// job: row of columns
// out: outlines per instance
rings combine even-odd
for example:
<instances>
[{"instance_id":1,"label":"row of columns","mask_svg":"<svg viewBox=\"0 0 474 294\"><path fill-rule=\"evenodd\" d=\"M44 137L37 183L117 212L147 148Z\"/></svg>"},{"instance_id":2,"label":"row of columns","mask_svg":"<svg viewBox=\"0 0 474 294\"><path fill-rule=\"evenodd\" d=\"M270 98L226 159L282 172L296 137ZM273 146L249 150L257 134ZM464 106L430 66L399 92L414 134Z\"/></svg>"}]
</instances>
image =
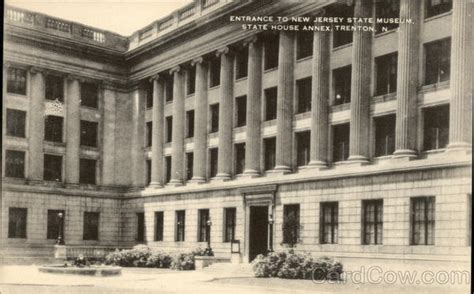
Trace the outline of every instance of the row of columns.
<instances>
[{"instance_id":1,"label":"row of columns","mask_svg":"<svg viewBox=\"0 0 474 294\"><path fill-rule=\"evenodd\" d=\"M414 24L402 23L399 29L397 89L396 144L395 157L416 157L416 127L419 50L419 41L421 1L401 0L400 18L414 20ZM461 0L453 2L453 26L451 66L451 89L450 148L471 148L470 121L472 90L471 72L472 60L472 29L468 20L472 7L467 0ZM350 123L350 154L348 162L365 163L369 158L370 91L373 36L371 32L355 31L353 35ZM328 149L328 111L330 56L329 33L316 31L314 35L313 45L312 76L311 149L309 167L323 167L327 165ZM292 126L294 87L294 33L281 31L279 41L278 92L277 103L276 167L273 172L280 173L292 172L293 130ZM243 41L248 48L247 114L245 165L244 175L256 176L260 174L262 80L262 43L255 35ZM233 79L233 56L228 47L217 50L217 56L221 57L218 170L217 179L231 178L232 154ZM193 182L202 182L206 180L207 146L207 68L201 57L191 62L196 68L196 90ZM172 163L171 184L181 185L183 181L184 133L184 82L182 72L178 69L172 69L174 80ZM162 163L163 87L159 79L154 79L154 94L153 117L153 150L152 185L160 187L163 183ZM372 0L356 0L354 17L361 18L372 17Z\"/></svg>"}]
</instances>

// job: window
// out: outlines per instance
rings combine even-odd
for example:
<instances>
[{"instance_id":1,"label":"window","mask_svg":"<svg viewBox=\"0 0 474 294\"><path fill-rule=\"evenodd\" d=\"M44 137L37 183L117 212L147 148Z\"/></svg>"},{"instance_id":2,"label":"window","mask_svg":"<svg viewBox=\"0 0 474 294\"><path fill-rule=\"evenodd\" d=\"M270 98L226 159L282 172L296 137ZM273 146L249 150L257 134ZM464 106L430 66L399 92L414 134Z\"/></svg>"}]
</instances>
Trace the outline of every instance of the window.
<instances>
[{"instance_id":1,"label":"window","mask_svg":"<svg viewBox=\"0 0 474 294\"><path fill-rule=\"evenodd\" d=\"M171 179L171 165L172 163L171 156L165 156L165 183L169 183Z\"/></svg>"},{"instance_id":2,"label":"window","mask_svg":"<svg viewBox=\"0 0 474 294\"><path fill-rule=\"evenodd\" d=\"M56 142L63 142L63 117L49 115L45 117L44 135L44 139L45 141Z\"/></svg>"},{"instance_id":3,"label":"window","mask_svg":"<svg viewBox=\"0 0 474 294\"><path fill-rule=\"evenodd\" d=\"M210 133L213 133L218 131L219 125L219 104L214 104L210 105L210 125L211 123L210 129Z\"/></svg>"},{"instance_id":4,"label":"window","mask_svg":"<svg viewBox=\"0 0 474 294\"><path fill-rule=\"evenodd\" d=\"M297 159L297 166L307 166L310 160L310 131L303 131L305 132L300 132L296 133L296 137Z\"/></svg>"},{"instance_id":5,"label":"window","mask_svg":"<svg viewBox=\"0 0 474 294\"><path fill-rule=\"evenodd\" d=\"M172 127L173 121L172 116L169 116L165 118L166 134L166 141L164 142L168 143L172 142Z\"/></svg>"},{"instance_id":6,"label":"window","mask_svg":"<svg viewBox=\"0 0 474 294\"><path fill-rule=\"evenodd\" d=\"M81 158L80 161L80 171L79 182L82 184L90 184L95 185L96 183L96 160L90 159L85 159Z\"/></svg>"},{"instance_id":7,"label":"window","mask_svg":"<svg viewBox=\"0 0 474 294\"><path fill-rule=\"evenodd\" d=\"M353 32L349 30L333 30L333 48L337 48L337 47L352 43L353 36ZM344 18L342 22L337 25L344 26L349 26L354 25L346 20L354 16L354 6L342 5L338 5L334 11L334 16L340 17Z\"/></svg>"},{"instance_id":8,"label":"window","mask_svg":"<svg viewBox=\"0 0 474 294\"><path fill-rule=\"evenodd\" d=\"M246 117L247 99L245 95L244 96L236 97L235 99L236 123L236 127L241 127L246 125Z\"/></svg>"},{"instance_id":9,"label":"window","mask_svg":"<svg viewBox=\"0 0 474 294\"><path fill-rule=\"evenodd\" d=\"M190 95L195 93L195 89L196 73L196 67L194 66L190 68L189 68L187 72L187 79L186 83L187 87L187 95Z\"/></svg>"},{"instance_id":10,"label":"window","mask_svg":"<svg viewBox=\"0 0 474 294\"><path fill-rule=\"evenodd\" d=\"M199 210L198 211L199 223L198 238L198 242L208 242L209 240L209 227L207 223L209 219L209 209L201 209Z\"/></svg>"},{"instance_id":11,"label":"window","mask_svg":"<svg viewBox=\"0 0 474 294\"><path fill-rule=\"evenodd\" d=\"M312 85L312 81L311 76L307 78L301 79L296 81L297 99L297 113L302 113L311 111L311 103Z\"/></svg>"},{"instance_id":12,"label":"window","mask_svg":"<svg viewBox=\"0 0 474 294\"><path fill-rule=\"evenodd\" d=\"M275 166L276 158L276 139L277 138L274 137L270 138L266 138L263 140L264 154L264 165L265 171L273 170Z\"/></svg>"},{"instance_id":13,"label":"window","mask_svg":"<svg viewBox=\"0 0 474 294\"><path fill-rule=\"evenodd\" d=\"M99 217L100 213L98 212L84 212L84 219L83 236L83 240L98 240L99 238Z\"/></svg>"},{"instance_id":14,"label":"window","mask_svg":"<svg viewBox=\"0 0 474 294\"><path fill-rule=\"evenodd\" d=\"M25 177L24 173L25 157L25 152L22 151L6 150L5 155L5 177L23 178Z\"/></svg>"},{"instance_id":15,"label":"window","mask_svg":"<svg viewBox=\"0 0 474 294\"><path fill-rule=\"evenodd\" d=\"M423 113L424 123L424 150L432 150L445 148L449 142L449 105L442 105L444 106L433 107L424 109Z\"/></svg>"},{"instance_id":16,"label":"window","mask_svg":"<svg viewBox=\"0 0 474 294\"><path fill-rule=\"evenodd\" d=\"M394 53L382 56L375 59L376 69L376 76L377 74L376 81L377 85L376 86L376 95L382 95L396 92L397 84L397 53Z\"/></svg>"},{"instance_id":17,"label":"window","mask_svg":"<svg viewBox=\"0 0 474 294\"><path fill-rule=\"evenodd\" d=\"M170 102L173 101L173 83L174 85L173 75L172 77L171 75L164 78L165 94L165 100L166 102Z\"/></svg>"},{"instance_id":18,"label":"window","mask_svg":"<svg viewBox=\"0 0 474 294\"><path fill-rule=\"evenodd\" d=\"M195 114L194 110L191 110L186 112L186 138L190 138L194 137L194 124L195 118L194 120Z\"/></svg>"},{"instance_id":19,"label":"window","mask_svg":"<svg viewBox=\"0 0 474 294\"><path fill-rule=\"evenodd\" d=\"M10 207L9 210L8 236L8 238L27 238L27 208L18 208Z\"/></svg>"},{"instance_id":20,"label":"window","mask_svg":"<svg viewBox=\"0 0 474 294\"><path fill-rule=\"evenodd\" d=\"M344 161L348 159L349 155L349 133L350 131L349 124L342 124L333 126L333 162Z\"/></svg>"},{"instance_id":21,"label":"window","mask_svg":"<svg viewBox=\"0 0 474 294\"><path fill-rule=\"evenodd\" d=\"M159 212L155 212L155 232L154 241L163 241L163 237L164 221L164 212L162 211L157 211Z\"/></svg>"},{"instance_id":22,"label":"window","mask_svg":"<svg viewBox=\"0 0 474 294\"><path fill-rule=\"evenodd\" d=\"M235 174L241 174L244 172L245 164L245 143L239 143L234 145L235 155Z\"/></svg>"},{"instance_id":23,"label":"window","mask_svg":"<svg viewBox=\"0 0 474 294\"><path fill-rule=\"evenodd\" d=\"M224 242L230 242L234 240L235 240L235 236L236 218L236 208L225 208L224 212L225 218L225 229Z\"/></svg>"},{"instance_id":24,"label":"window","mask_svg":"<svg viewBox=\"0 0 474 294\"><path fill-rule=\"evenodd\" d=\"M283 243L295 245L294 244L298 243L299 236L300 222L300 204L292 204L290 205L284 205L283 210L284 217L283 222Z\"/></svg>"},{"instance_id":25,"label":"window","mask_svg":"<svg viewBox=\"0 0 474 294\"><path fill-rule=\"evenodd\" d=\"M209 168L209 177L212 178L216 176L217 175L218 161L218 148L212 148L210 149L209 150L209 161L210 159Z\"/></svg>"},{"instance_id":26,"label":"window","mask_svg":"<svg viewBox=\"0 0 474 294\"><path fill-rule=\"evenodd\" d=\"M411 198L411 245L434 245L435 216L435 197L431 196L429 197L419 197Z\"/></svg>"},{"instance_id":27,"label":"window","mask_svg":"<svg viewBox=\"0 0 474 294\"><path fill-rule=\"evenodd\" d=\"M63 78L61 78L57 76L51 75L47 75L45 79L45 99L50 100L57 100L61 102L65 101L64 100L64 83Z\"/></svg>"},{"instance_id":28,"label":"window","mask_svg":"<svg viewBox=\"0 0 474 294\"><path fill-rule=\"evenodd\" d=\"M350 102L351 96L351 65L333 70L334 91L335 95L334 105L338 105Z\"/></svg>"},{"instance_id":29,"label":"window","mask_svg":"<svg viewBox=\"0 0 474 294\"><path fill-rule=\"evenodd\" d=\"M428 85L450 80L450 68L451 42L450 38L439 41L437 41L425 44L425 85Z\"/></svg>"},{"instance_id":30,"label":"window","mask_svg":"<svg viewBox=\"0 0 474 294\"><path fill-rule=\"evenodd\" d=\"M27 75L27 74L26 70L17 68L9 67L7 70L7 92L9 93L22 95L26 95Z\"/></svg>"},{"instance_id":31,"label":"window","mask_svg":"<svg viewBox=\"0 0 474 294\"><path fill-rule=\"evenodd\" d=\"M278 67L279 44L279 35L277 34L271 34L267 35L264 35L264 70L273 69Z\"/></svg>"},{"instance_id":32,"label":"window","mask_svg":"<svg viewBox=\"0 0 474 294\"><path fill-rule=\"evenodd\" d=\"M452 8L452 0L430 0L426 1L426 18L427 18L447 12L449 12Z\"/></svg>"},{"instance_id":33,"label":"window","mask_svg":"<svg viewBox=\"0 0 474 294\"><path fill-rule=\"evenodd\" d=\"M151 169L152 161L149 159L148 159L145 161L146 165L146 180L145 184L146 186L150 185L151 181Z\"/></svg>"},{"instance_id":34,"label":"window","mask_svg":"<svg viewBox=\"0 0 474 294\"><path fill-rule=\"evenodd\" d=\"M191 180L193 176L193 152L190 152L186 153L186 180Z\"/></svg>"},{"instance_id":35,"label":"window","mask_svg":"<svg viewBox=\"0 0 474 294\"><path fill-rule=\"evenodd\" d=\"M63 210L48 210L47 215L47 239L58 239L59 235L63 240L64 238L64 227L65 211Z\"/></svg>"},{"instance_id":36,"label":"window","mask_svg":"<svg viewBox=\"0 0 474 294\"><path fill-rule=\"evenodd\" d=\"M152 121L148 121L150 122L146 122L146 146L151 148L152 144L153 125Z\"/></svg>"},{"instance_id":37,"label":"window","mask_svg":"<svg viewBox=\"0 0 474 294\"><path fill-rule=\"evenodd\" d=\"M400 0L376 0L376 19L388 19L392 18L394 19L400 17ZM390 30L392 30L398 27L398 23L386 23L376 21L376 34L378 34Z\"/></svg>"},{"instance_id":38,"label":"window","mask_svg":"<svg viewBox=\"0 0 474 294\"><path fill-rule=\"evenodd\" d=\"M98 127L98 123L96 122L87 121L81 120L80 123L80 128L81 132L80 137L80 145L83 146L93 147L97 147Z\"/></svg>"},{"instance_id":39,"label":"window","mask_svg":"<svg viewBox=\"0 0 474 294\"><path fill-rule=\"evenodd\" d=\"M147 82L145 83L146 101L146 108L148 109L153 107L153 82Z\"/></svg>"},{"instance_id":40,"label":"window","mask_svg":"<svg viewBox=\"0 0 474 294\"><path fill-rule=\"evenodd\" d=\"M209 71L210 77L209 86L210 88L218 86L220 83L220 66L221 60L220 62L220 57L213 57L210 61L210 66L209 64L210 69Z\"/></svg>"},{"instance_id":41,"label":"window","mask_svg":"<svg viewBox=\"0 0 474 294\"><path fill-rule=\"evenodd\" d=\"M81 105L93 108L98 108L98 98L99 100L98 93L98 85L93 83L87 83L87 82L81 84Z\"/></svg>"},{"instance_id":42,"label":"window","mask_svg":"<svg viewBox=\"0 0 474 294\"><path fill-rule=\"evenodd\" d=\"M25 136L26 114L26 112L24 111L12 109L7 109L6 130L8 136L20 137L24 138Z\"/></svg>"},{"instance_id":43,"label":"window","mask_svg":"<svg viewBox=\"0 0 474 294\"><path fill-rule=\"evenodd\" d=\"M277 115L277 87L273 87L273 88L266 89L264 90L265 100L265 121L276 119Z\"/></svg>"},{"instance_id":44,"label":"window","mask_svg":"<svg viewBox=\"0 0 474 294\"><path fill-rule=\"evenodd\" d=\"M178 242L184 242L185 240L185 211L183 210L178 210L180 211L176 211L176 230L175 241Z\"/></svg>"},{"instance_id":45,"label":"window","mask_svg":"<svg viewBox=\"0 0 474 294\"><path fill-rule=\"evenodd\" d=\"M62 156L46 154L44 154L44 170L43 177L45 181L58 181L58 182L62 181Z\"/></svg>"},{"instance_id":46,"label":"window","mask_svg":"<svg viewBox=\"0 0 474 294\"><path fill-rule=\"evenodd\" d=\"M383 244L383 200L365 200L362 202L363 208L363 226L362 228L363 244L367 245L374 244Z\"/></svg>"},{"instance_id":47,"label":"window","mask_svg":"<svg viewBox=\"0 0 474 294\"><path fill-rule=\"evenodd\" d=\"M137 221L137 228L136 241L139 242L143 242L145 239L145 216L143 212L138 212L140 213L136 213Z\"/></svg>"},{"instance_id":48,"label":"window","mask_svg":"<svg viewBox=\"0 0 474 294\"><path fill-rule=\"evenodd\" d=\"M248 71L248 49L249 48L246 47L242 48L236 52L236 79L240 79L246 77L247 77Z\"/></svg>"},{"instance_id":49,"label":"window","mask_svg":"<svg viewBox=\"0 0 474 294\"><path fill-rule=\"evenodd\" d=\"M321 205L320 210L321 211L320 218L320 244L338 244L338 202L325 202L320 204Z\"/></svg>"},{"instance_id":50,"label":"window","mask_svg":"<svg viewBox=\"0 0 474 294\"><path fill-rule=\"evenodd\" d=\"M312 56L313 46L313 37L314 33L313 32L303 31L299 31L296 36L297 37L296 41L297 47L296 56L297 60L300 59L307 57Z\"/></svg>"},{"instance_id":51,"label":"window","mask_svg":"<svg viewBox=\"0 0 474 294\"><path fill-rule=\"evenodd\" d=\"M396 122L395 115L386 115L388 116L376 117L375 120L375 157L382 156L391 155L395 150L395 124Z\"/></svg>"}]
</instances>

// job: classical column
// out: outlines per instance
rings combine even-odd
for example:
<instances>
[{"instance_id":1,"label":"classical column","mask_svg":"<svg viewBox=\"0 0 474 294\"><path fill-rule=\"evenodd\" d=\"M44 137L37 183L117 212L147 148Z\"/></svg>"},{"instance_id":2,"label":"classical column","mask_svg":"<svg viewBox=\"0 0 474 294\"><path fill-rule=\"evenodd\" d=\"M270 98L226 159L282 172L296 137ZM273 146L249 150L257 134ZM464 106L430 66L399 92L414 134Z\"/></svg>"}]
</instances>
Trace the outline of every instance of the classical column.
<instances>
[{"instance_id":1,"label":"classical column","mask_svg":"<svg viewBox=\"0 0 474 294\"><path fill-rule=\"evenodd\" d=\"M132 121L131 150L131 164L132 186L137 187L143 187L145 184L144 166L145 162L144 149L145 113L145 91L137 86L132 92Z\"/></svg>"},{"instance_id":2,"label":"classical column","mask_svg":"<svg viewBox=\"0 0 474 294\"><path fill-rule=\"evenodd\" d=\"M41 69L35 68L34 67L30 69L30 78L31 84L30 97L31 99L29 115L29 136L28 140L29 160L29 174L28 178L34 181L43 181L43 160L44 156L43 152L44 130L44 110L45 88L45 79L44 74Z\"/></svg>"},{"instance_id":3,"label":"classical column","mask_svg":"<svg viewBox=\"0 0 474 294\"><path fill-rule=\"evenodd\" d=\"M227 180L231 178L232 164L232 143L233 113L233 57L227 46L217 51L217 56L220 56L221 63L220 78L219 130L218 166L216 178L222 180Z\"/></svg>"},{"instance_id":4,"label":"classical column","mask_svg":"<svg viewBox=\"0 0 474 294\"><path fill-rule=\"evenodd\" d=\"M474 5L471 0L457 0L453 2L451 52L451 68L450 87L451 91L450 112L449 141L448 150L468 149L472 149L472 108L473 88L472 71L474 64L472 49L474 51L473 34L473 28L472 14Z\"/></svg>"},{"instance_id":5,"label":"classical column","mask_svg":"<svg viewBox=\"0 0 474 294\"><path fill-rule=\"evenodd\" d=\"M103 86L103 109L102 113L103 117L103 126L102 130L103 134L102 139L103 137L102 158L102 185L112 185L116 184L114 175L115 173L115 150L116 144L115 139L116 103L116 90L113 85L105 84Z\"/></svg>"},{"instance_id":6,"label":"classical column","mask_svg":"<svg viewBox=\"0 0 474 294\"><path fill-rule=\"evenodd\" d=\"M247 118L246 135L245 158L245 167L244 174L250 176L260 176L260 156L261 134L260 123L261 125L261 106L262 84L262 43L258 40L256 34L245 41L245 45L248 45L248 71L247 86L248 90L247 97L247 105L246 114Z\"/></svg>"},{"instance_id":7,"label":"classical column","mask_svg":"<svg viewBox=\"0 0 474 294\"><path fill-rule=\"evenodd\" d=\"M370 106L370 88L371 78L370 74L371 70L372 50L372 32L368 31L356 30L353 34L353 46L351 84L351 97L350 110L351 114L350 125L350 144L349 161L362 162L367 162L369 155L369 138ZM372 15L372 0L356 0L354 15L357 18L370 18Z\"/></svg>"},{"instance_id":8,"label":"classical column","mask_svg":"<svg viewBox=\"0 0 474 294\"><path fill-rule=\"evenodd\" d=\"M328 112L329 84L329 33L315 31L314 34L313 44L312 75L312 98L311 121L311 130L310 159L309 166L314 167L327 167L328 129Z\"/></svg>"},{"instance_id":9,"label":"classical column","mask_svg":"<svg viewBox=\"0 0 474 294\"><path fill-rule=\"evenodd\" d=\"M202 57L192 60L192 66L196 66L196 80L195 103L195 125L194 142L193 175L192 182L198 183L202 183L206 181L207 145L207 124L208 108L207 85L207 69Z\"/></svg>"},{"instance_id":10,"label":"classical column","mask_svg":"<svg viewBox=\"0 0 474 294\"><path fill-rule=\"evenodd\" d=\"M399 27L398 42L397 92L396 134L394 157L416 157L417 108L417 90L419 82L418 75L419 57L419 40L421 3L418 1L402 0L400 4L400 18L405 19L412 19L414 23L401 23Z\"/></svg>"},{"instance_id":11,"label":"classical column","mask_svg":"<svg viewBox=\"0 0 474 294\"><path fill-rule=\"evenodd\" d=\"M292 171L292 154L293 138L292 129L293 107L294 85L294 62L295 58L294 53L294 32L281 31L279 38L279 50L278 79L277 102L277 126L276 149L276 164L274 172L288 173Z\"/></svg>"},{"instance_id":12,"label":"classical column","mask_svg":"<svg viewBox=\"0 0 474 294\"><path fill-rule=\"evenodd\" d=\"M182 185L184 176L183 177L184 147L184 133L185 123L184 114L185 110L184 105L184 80L182 72L179 66L174 67L169 73L173 74L173 114L172 137L172 159L171 176L170 185L174 185L177 186Z\"/></svg>"},{"instance_id":13,"label":"classical column","mask_svg":"<svg viewBox=\"0 0 474 294\"><path fill-rule=\"evenodd\" d=\"M163 81L159 79L159 75L155 75L150 79L153 84L153 89L152 130L152 144L151 148L152 150L151 173L151 181L150 186L157 188L162 187L163 183L163 157L164 113L164 88Z\"/></svg>"},{"instance_id":14,"label":"classical column","mask_svg":"<svg viewBox=\"0 0 474 294\"><path fill-rule=\"evenodd\" d=\"M80 82L79 78L70 75L67 80L67 95L65 100L66 102L66 154L65 177L65 182L68 184L79 184L79 166L80 136Z\"/></svg>"}]
</instances>

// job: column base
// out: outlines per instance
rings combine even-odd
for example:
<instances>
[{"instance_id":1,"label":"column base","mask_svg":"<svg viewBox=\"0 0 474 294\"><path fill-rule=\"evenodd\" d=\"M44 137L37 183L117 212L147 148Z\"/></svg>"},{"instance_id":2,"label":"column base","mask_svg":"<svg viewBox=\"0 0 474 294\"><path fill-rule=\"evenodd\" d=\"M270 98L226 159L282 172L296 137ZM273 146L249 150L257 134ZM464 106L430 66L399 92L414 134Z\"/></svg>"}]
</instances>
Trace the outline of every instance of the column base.
<instances>
[{"instance_id":1,"label":"column base","mask_svg":"<svg viewBox=\"0 0 474 294\"><path fill-rule=\"evenodd\" d=\"M201 177L191 177L193 178L189 181L187 182L190 184L205 184L207 182L206 179L207 178Z\"/></svg>"},{"instance_id":2,"label":"column base","mask_svg":"<svg viewBox=\"0 0 474 294\"><path fill-rule=\"evenodd\" d=\"M367 157L360 155L351 155L347 160L342 162L344 164L353 164L360 165L360 166L369 164L369 161Z\"/></svg>"},{"instance_id":3,"label":"column base","mask_svg":"<svg viewBox=\"0 0 474 294\"><path fill-rule=\"evenodd\" d=\"M210 180L213 182L223 182L231 180L231 176L229 174L225 173L218 173L215 177Z\"/></svg>"},{"instance_id":4,"label":"column base","mask_svg":"<svg viewBox=\"0 0 474 294\"><path fill-rule=\"evenodd\" d=\"M275 168L269 172L271 173L269 174L279 175L283 175L292 173L292 169L290 167L283 165L278 165L280 166L275 166Z\"/></svg>"},{"instance_id":5,"label":"column base","mask_svg":"<svg viewBox=\"0 0 474 294\"><path fill-rule=\"evenodd\" d=\"M240 177L245 178L253 178L260 177L260 172L257 170L250 169L246 169Z\"/></svg>"},{"instance_id":6,"label":"column base","mask_svg":"<svg viewBox=\"0 0 474 294\"><path fill-rule=\"evenodd\" d=\"M155 182L151 182L148 187L149 188L154 189L158 189L163 188L163 185L161 183Z\"/></svg>"},{"instance_id":7,"label":"column base","mask_svg":"<svg viewBox=\"0 0 474 294\"><path fill-rule=\"evenodd\" d=\"M417 158L418 156L418 155L414 150L406 149L399 149L394 152L392 156L392 159L405 159L409 161Z\"/></svg>"},{"instance_id":8,"label":"column base","mask_svg":"<svg viewBox=\"0 0 474 294\"><path fill-rule=\"evenodd\" d=\"M465 142L454 142L448 144L447 149L448 152L453 151L472 151L472 144Z\"/></svg>"},{"instance_id":9,"label":"column base","mask_svg":"<svg viewBox=\"0 0 474 294\"><path fill-rule=\"evenodd\" d=\"M183 186L183 182L181 180L175 179L171 179L169 183L165 186L176 187L178 187Z\"/></svg>"},{"instance_id":10,"label":"column base","mask_svg":"<svg viewBox=\"0 0 474 294\"><path fill-rule=\"evenodd\" d=\"M323 170L328 169L328 167L327 163L323 161L316 160L314 161L310 161L306 167L305 165L305 169L314 170Z\"/></svg>"}]
</instances>

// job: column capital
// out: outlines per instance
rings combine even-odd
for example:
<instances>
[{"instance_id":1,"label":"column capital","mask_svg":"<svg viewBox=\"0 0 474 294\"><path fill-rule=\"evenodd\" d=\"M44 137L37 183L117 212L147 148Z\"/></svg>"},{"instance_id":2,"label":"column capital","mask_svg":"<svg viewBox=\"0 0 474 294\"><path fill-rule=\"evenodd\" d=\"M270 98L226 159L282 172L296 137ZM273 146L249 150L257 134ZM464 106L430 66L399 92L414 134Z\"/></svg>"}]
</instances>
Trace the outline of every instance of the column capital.
<instances>
[{"instance_id":1,"label":"column capital","mask_svg":"<svg viewBox=\"0 0 474 294\"><path fill-rule=\"evenodd\" d=\"M154 82L155 80L158 81L160 77L160 75L158 74L154 74L156 75L151 76L149 79L150 82Z\"/></svg>"},{"instance_id":2,"label":"column capital","mask_svg":"<svg viewBox=\"0 0 474 294\"><path fill-rule=\"evenodd\" d=\"M174 74L175 72L178 73L180 72L181 68L179 65L176 66L170 69L170 74Z\"/></svg>"},{"instance_id":3,"label":"column capital","mask_svg":"<svg viewBox=\"0 0 474 294\"><path fill-rule=\"evenodd\" d=\"M102 83L102 87L103 89L114 90L116 89L116 85L113 83L109 81L103 81Z\"/></svg>"},{"instance_id":4,"label":"column capital","mask_svg":"<svg viewBox=\"0 0 474 294\"><path fill-rule=\"evenodd\" d=\"M217 57L220 57L222 55L226 55L230 53L231 51L229 47L228 46L224 46L226 47L223 47L219 49L217 49L216 54Z\"/></svg>"},{"instance_id":5,"label":"column capital","mask_svg":"<svg viewBox=\"0 0 474 294\"><path fill-rule=\"evenodd\" d=\"M204 60L204 58L202 57L198 57L194 59L191 62L191 66L195 66L197 64L202 64Z\"/></svg>"},{"instance_id":6,"label":"column capital","mask_svg":"<svg viewBox=\"0 0 474 294\"><path fill-rule=\"evenodd\" d=\"M66 77L66 78L68 81L72 81L76 80L80 82L84 82L86 80L82 77L77 75L72 74L68 74Z\"/></svg>"},{"instance_id":7,"label":"column capital","mask_svg":"<svg viewBox=\"0 0 474 294\"><path fill-rule=\"evenodd\" d=\"M38 73L43 73L43 74L47 73L47 70L46 69L34 66L33 66L29 67L30 74L31 73L35 74Z\"/></svg>"},{"instance_id":8,"label":"column capital","mask_svg":"<svg viewBox=\"0 0 474 294\"><path fill-rule=\"evenodd\" d=\"M257 35L256 34L251 36L250 36L244 39L243 44L244 47L249 45L252 44L256 43L259 39Z\"/></svg>"}]
</instances>

